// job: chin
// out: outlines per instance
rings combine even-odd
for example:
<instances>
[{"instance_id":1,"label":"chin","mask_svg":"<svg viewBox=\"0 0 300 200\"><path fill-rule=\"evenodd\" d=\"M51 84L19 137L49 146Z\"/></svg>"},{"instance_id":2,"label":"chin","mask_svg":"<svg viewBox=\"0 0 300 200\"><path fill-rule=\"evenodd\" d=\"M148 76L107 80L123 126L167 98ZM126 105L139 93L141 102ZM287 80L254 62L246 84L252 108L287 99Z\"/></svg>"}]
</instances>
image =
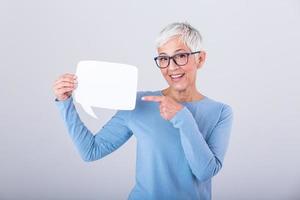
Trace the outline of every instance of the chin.
<instances>
[{"instance_id":1,"label":"chin","mask_svg":"<svg viewBox=\"0 0 300 200\"><path fill-rule=\"evenodd\" d=\"M182 78L173 80L169 77L168 76L166 77L165 75L165 78L167 81L170 88L172 88L172 90L179 91L185 91L189 86L189 82L186 78L185 76Z\"/></svg>"},{"instance_id":2,"label":"chin","mask_svg":"<svg viewBox=\"0 0 300 200\"><path fill-rule=\"evenodd\" d=\"M169 86L176 91L183 91L187 89L188 87L188 85L186 84L170 84Z\"/></svg>"}]
</instances>

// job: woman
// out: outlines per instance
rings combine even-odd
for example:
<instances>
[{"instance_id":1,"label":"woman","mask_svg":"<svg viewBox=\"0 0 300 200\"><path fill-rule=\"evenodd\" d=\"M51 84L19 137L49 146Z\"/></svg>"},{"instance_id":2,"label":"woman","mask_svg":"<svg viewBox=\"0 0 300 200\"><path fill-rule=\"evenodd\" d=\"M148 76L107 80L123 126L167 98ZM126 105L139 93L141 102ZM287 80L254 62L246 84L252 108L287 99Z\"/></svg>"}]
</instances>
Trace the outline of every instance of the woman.
<instances>
[{"instance_id":1,"label":"woman","mask_svg":"<svg viewBox=\"0 0 300 200\"><path fill-rule=\"evenodd\" d=\"M92 161L99 159L109 154L121 146L134 134L137 139L136 183L128 198L140 200L149 199L162 200L166 199L179 200L192 199L211 199L211 178L220 171L228 144L233 115L230 106L207 97L199 92L196 87L196 78L197 70L203 66L206 56L201 47L201 36L197 30L187 23L172 23L162 30L157 40L157 47L158 55L154 59L162 74L169 86L161 91L155 91L137 92L136 108L131 111L119 111L105 124L101 130L94 135L87 129L80 119L73 104L71 94L77 84L76 77L71 74L66 74L60 77L54 85L54 92L56 96L56 103L68 128L69 133L80 153L83 160Z\"/></svg>"}]
</instances>

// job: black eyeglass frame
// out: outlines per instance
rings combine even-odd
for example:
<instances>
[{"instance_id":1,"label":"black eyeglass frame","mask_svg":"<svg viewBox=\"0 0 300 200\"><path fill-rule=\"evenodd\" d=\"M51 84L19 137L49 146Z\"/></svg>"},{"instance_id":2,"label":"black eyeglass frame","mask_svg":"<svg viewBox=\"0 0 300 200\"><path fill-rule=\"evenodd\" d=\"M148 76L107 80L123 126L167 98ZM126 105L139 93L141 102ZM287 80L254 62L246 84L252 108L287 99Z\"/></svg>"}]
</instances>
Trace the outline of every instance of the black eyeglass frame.
<instances>
[{"instance_id":1,"label":"black eyeglass frame","mask_svg":"<svg viewBox=\"0 0 300 200\"><path fill-rule=\"evenodd\" d=\"M195 54L202 52L200 51L197 51L193 52L179 53L172 55L174 56L160 56L154 57L154 60L158 68L163 69L167 68L170 64L170 60L172 59L174 63L178 66L183 66L187 64L188 62L189 56ZM180 55L183 54L187 56L187 60L185 64L183 64L179 65L174 58L175 57L179 55ZM168 57L168 63L166 67L160 67L157 61L158 57L159 58L161 57Z\"/></svg>"}]
</instances>

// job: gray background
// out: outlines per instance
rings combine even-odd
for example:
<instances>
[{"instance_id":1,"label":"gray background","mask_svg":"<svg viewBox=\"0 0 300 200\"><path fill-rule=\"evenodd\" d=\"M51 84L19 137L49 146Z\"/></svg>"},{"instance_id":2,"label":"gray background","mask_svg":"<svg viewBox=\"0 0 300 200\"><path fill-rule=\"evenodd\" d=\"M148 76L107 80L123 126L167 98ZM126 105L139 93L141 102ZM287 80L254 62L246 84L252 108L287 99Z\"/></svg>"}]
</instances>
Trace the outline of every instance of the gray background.
<instances>
[{"instance_id":1,"label":"gray background","mask_svg":"<svg viewBox=\"0 0 300 200\"><path fill-rule=\"evenodd\" d=\"M95 162L86 163L81 160L67 133L61 117L54 103L52 84L59 75L68 72L75 73L77 61L91 59L125 63L139 66L139 90L155 90L165 88L166 84L152 59L156 55L154 40L159 31L168 23L186 20L199 29L204 38L207 55L207 62L199 72L197 86L202 93L214 99L230 104L234 108L235 117L231 140L222 171L213 180L213 199L300 199L300 133L299 129L300 109L300 65L300 4L299 0L246 1L242 0L230 1L161 1L157 0L149 1L92 1L50 0L6 1L0 0L0 56L1 60L0 87L1 94L0 115L0 199L126 199L134 183L136 139L133 137L122 147L108 156ZM98 131L115 111L94 109L101 119L95 120L84 113L80 106L76 105L83 121L94 132Z\"/></svg>"}]
</instances>

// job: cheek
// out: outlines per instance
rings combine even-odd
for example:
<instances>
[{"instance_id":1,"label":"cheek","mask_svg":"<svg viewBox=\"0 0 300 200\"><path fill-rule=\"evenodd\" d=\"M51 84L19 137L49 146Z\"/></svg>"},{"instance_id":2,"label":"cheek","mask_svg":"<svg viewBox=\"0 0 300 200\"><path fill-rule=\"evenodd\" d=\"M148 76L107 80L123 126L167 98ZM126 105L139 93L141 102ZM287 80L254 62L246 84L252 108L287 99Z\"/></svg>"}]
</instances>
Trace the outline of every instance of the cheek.
<instances>
[{"instance_id":1,"label":"cheek","mask_svg":"<svg viewBox=\"0 0 300 200\"><path fill-rule=\"evenodd\" d=\"M161 73L166 80L169 76L168 75L168 73L166 69L161 69Z\"/></svg>"},{"instance_id":2,"label":"cheek","mask_svg":"<svg viewBox=\"0 0 300 200\"><path fill-rule=\"evenodd\" d=\"M189 82L190 81L194 82L196 78L197 73L197 69L192 68L192 69L184 71L186 72L186 78Z\"/></svg>"}]
</instances>

